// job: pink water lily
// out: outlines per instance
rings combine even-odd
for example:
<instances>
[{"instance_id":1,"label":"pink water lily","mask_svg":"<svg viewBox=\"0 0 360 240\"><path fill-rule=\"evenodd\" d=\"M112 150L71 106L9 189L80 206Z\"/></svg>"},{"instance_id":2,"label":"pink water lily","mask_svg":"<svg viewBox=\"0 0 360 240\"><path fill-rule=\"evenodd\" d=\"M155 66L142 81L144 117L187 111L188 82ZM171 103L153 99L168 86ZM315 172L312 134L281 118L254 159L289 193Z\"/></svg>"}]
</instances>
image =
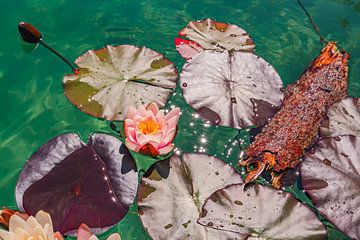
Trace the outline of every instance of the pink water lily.
<instances>
[{"instance_id":1,"label":"pink water lily","mask_svg":"<svg viewBox=\"0 0 360 240\"><path fill-rule=\"evenodd\" d=\"M164 155L172 151L174 147L173 140L176 134L178 121L180 114L180 108L175 108L165 115L164 111L159 109L156 103L152 103L146 106L142 105L137 108L129 107L127 113L127 117L125 120L124 128L126 137L125 143L128 148L136 152L152 156Z\"/></svg>"}]
</instances>

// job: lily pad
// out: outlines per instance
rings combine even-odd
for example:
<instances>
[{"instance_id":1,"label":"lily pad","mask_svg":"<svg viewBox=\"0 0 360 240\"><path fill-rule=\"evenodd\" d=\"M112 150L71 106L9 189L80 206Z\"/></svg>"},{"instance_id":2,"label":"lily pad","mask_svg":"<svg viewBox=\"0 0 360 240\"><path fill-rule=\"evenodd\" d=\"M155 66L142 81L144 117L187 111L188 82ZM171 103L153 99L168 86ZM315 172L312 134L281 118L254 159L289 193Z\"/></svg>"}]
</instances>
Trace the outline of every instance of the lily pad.
<instances>
[{"instance_id":1,"label":"lily pad","mask_svg":"<svg viewBox=\"0 0 360 240\"><path fill-rule=\"evenodd\" d=\"M183 67L180 78L181 87L185 101L197 111L201 109L206 108L218 114L221 120L220 125L228 126L238 128L248 127L253 125L260 126L264 125L276 112L283 99L282 86L281 78L273 67L263 59L256 55L251 53L237 52L219 52L207 50L189 60Z\"/></svg>"},{"instance_id":2,"label":"lily pad","mask_svg":"<svg viewBox=\"0 0 360 240\"><path fill-rule=\"evenodd\" d=\"M301 175L303 187L310 196L318 210L331 222L342 231L354 239L360 239L360 170L360 137L348 135L346 136L325 138L318 142L314 151L309 152L304 158L301 168Z\"/></svg>"},{"instance_id":3,"label":"lily pad","mask_svg":"<svg viewBox=\"0 0 360 240\"><path fill-rule=\"evenodd\" d=\"M254 52L255 45L250 36L246 31L236 25L220 22L208 18L201 21L190 21L187 26L178 33L179 37L184 37L190 40L190 41L178 39L174 40L179 52L184 58L189 59L198 53L196 52L201 52L201 49L224 51L228 50L237 51Z\"/></svg>"},{"instance_id":4,"label":"lily pad","mask_svg":"<svg viewBox=\"0 0 360 240\"><path fill-rule=\"evenodd\" d=\"M180 55L187 60L191 58L197 54L203 51L204 49L199 45L195 42L193 41L180 38L176 38L174 42L176 46L176 48Z\"/></svg>"},{"instance_id":5,"label":"lily pad","mask_svg":"<svg viewBox=\"0 0 360 240\"><path fill-rule=\"evenodd\" d=\"M202 214L198 221L201 224L210 228L238 233L247 235L249 239L275 239L280 240L284 239L291 240L307 239L311 240L322 239L326 239L326 231L324 226L313 212L307 207L298 201L292 194L274 189L266 186L258 185L252 186L244 191L244 184L236 184L224 188L217 191L208 198L203 207Z\"/></svg>"},{"instance_id":6,"label":"lily pad","mask_svg":"<svg viewBox=\"0 0 360 240\"><path fill-rule=\"evenodd\" d=\"M82 111L96 117L103 118L110 120L123 120L126 116L126 110L128 106L137 106L154 102L160 107L164 106L169 96L175 89L178 76L175 66L161 54L145 47L140 48L132 45L120 45L115 47L110 46L97 50L91 50L78 57L75 62L80 69L78 74L74 74L66 75L63 80L65 94L70 101Z\"/></svg>"},{"instance_id":7,"label":"lily pad","mask_svg":"<svg viewBox=\"0 0 360 240\"><path fill-rule=\"evenodd\" d=\"M321 127L321 136L334 136L347 135L360 136L360 99L356 98L348 97L343 100L331 106L327 113L327 119L323 123Z\"/></svg>"},{"instance_id":8,"label":"lily pad","mask_svg":"<svg viewBox=\"0 0 360 240\"><path fill-rule=\"evenodd\" d=\"M19 209L34 216L40 209L50 213L55 230L65 234L77 229L81 223L86 223L96 233L102 232L120 221L128 211L129 205L133 203L136 195L138 178L135 163L130 154L119 139L109 135L98 133L91 135L87 144L83 143L77 134L71 133L61 135L52 139L35 152L26 163L20 174L16 188L16 199Z\"/></svg>"},{"instance_id":9,"label":"lily pad","mask_svg":"<svg viewBox=\"0 0 360 240\"><path fill-rule=\"evenodd\" d=\"M244 239L241 235L233 233L223 233L202 226L196 223L200 214L201 208L206 198L213 192L230 184L238 183L242 182L241 176L235 172L236 171L219 159L203 154L184 154L182 162L178 157L174 156L167 160L156 163L147 173L142 179L139 187L138 202L140 213L140 217L144 226L153 239L240 239Z\"/></svg>"}]
</instances>

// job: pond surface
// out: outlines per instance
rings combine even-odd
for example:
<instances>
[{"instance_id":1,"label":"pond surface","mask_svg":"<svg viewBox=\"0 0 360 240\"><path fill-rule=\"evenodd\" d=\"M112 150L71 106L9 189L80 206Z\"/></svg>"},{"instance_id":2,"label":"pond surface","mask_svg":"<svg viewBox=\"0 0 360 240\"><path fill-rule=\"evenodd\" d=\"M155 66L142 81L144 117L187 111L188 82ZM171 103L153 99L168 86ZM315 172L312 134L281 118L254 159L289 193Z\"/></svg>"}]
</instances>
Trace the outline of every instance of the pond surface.
<instances>
[{"instance_id":1,"label":"pond surface","mask_svg":"<svg viewBox=\"0 0 360 240\"><path fill-rule=\"evenodd\" d=\"M23 0L16 1L2 0L0 4L1 27L0 50L0 108L2 112L0 123L0 206L15 207L14 190L18 174L27 158L47 140L65 132L78 132L84 140L93 131L111 132L108 122L96 119L83 113L70 104L63 94L62 81L63 75L71 72L67 66L42 46L32 52L29 46L23 44L19 39L16 25L21 21L27 21L38 27L43 34L46 42L72 61L87 50L100 48L107 44L130 44L148 47L164 54L181 69L184 61L176 52L173 40L179 31L190 21L210 17L219 21L232 23L240 26L251 34L256 44L256 52L276 68L285 84L295 81L322 48L318 38L304 13L295 1L262 1L258 0L248 1L223 1L207 0L185 1L181 0L155 1L142 1ZM303 2L314 19L326 39L338 41L339 45L351 53L349 83L349 95L360 98L360 1L344 0L304 0ZM142 228L136 213L130 212L128 217L112 231L120 231L124 239L144 239L148 237Z\"/></svg>"}]
</instances>

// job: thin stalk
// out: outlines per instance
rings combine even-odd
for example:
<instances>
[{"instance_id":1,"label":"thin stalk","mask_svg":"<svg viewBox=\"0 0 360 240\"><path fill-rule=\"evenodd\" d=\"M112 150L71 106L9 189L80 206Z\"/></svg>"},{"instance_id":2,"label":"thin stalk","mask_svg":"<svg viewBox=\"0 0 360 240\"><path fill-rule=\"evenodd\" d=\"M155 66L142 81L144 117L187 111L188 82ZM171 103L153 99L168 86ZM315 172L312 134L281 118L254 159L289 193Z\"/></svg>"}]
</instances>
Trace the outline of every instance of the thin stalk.
<instances>
[{"instance_id":1,"label":"thin stalk","mask_svg":"<svg viewBox=\"0 0 360 240\"><path fill-rule=\"evenodd\" d=\"M320 39L320 42L324 43L328 43L328 42L321 34L319 29L315 23L313 19L309 13L301 2L300 0L297 0L298 3L305 13L310 21L313 27Z\"/></svg>"},{"instance_id":2,"label":"thin stalk","mask_svg":"<svg viewBox=\"0 0 360 240\"><path fill-rule=\"evenodd\" d=\"M73 66L67 59L54 49L48 45L40 39L39 43L48 49L59 57L70 66L73 72L76 73L78 70L73 67Z\"/></svg>"}]
</instances>

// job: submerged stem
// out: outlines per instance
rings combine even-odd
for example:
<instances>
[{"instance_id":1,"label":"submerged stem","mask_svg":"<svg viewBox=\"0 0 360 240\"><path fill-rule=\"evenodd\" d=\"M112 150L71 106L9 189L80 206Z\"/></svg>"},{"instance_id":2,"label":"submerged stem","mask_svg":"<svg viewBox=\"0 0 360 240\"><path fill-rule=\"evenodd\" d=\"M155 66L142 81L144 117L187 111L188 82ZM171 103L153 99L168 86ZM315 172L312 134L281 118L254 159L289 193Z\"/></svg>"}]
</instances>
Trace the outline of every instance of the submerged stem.
<instances>
[{"instance_id":1,"label":"submerged stem","mask_svg":"<svg viewBox=\"0 0 360 240\"><path fill-rule=\"evenodd\" d=\"M54 49L48 45L40 39L39 43L48 49L59 57L66 63L70 66L73 72L75 73L77 72L77 68L76 70L73 66L67 59Z\"/></svg>"},{"instance_id":2,"label":"submerged stem","mask_svg":"<svg viewBox=\"0 0 360 240\"><path fill-rule=\"evenodd\" d=\"M313 27L317 34L320 38L320 42L324 43L328 43L328 42L321 34L319 29L315 23L313 19L309 13L301 2L300 0L297 0L298 3L305 13L310 21Z\"/></svg>"}]
</instances>

